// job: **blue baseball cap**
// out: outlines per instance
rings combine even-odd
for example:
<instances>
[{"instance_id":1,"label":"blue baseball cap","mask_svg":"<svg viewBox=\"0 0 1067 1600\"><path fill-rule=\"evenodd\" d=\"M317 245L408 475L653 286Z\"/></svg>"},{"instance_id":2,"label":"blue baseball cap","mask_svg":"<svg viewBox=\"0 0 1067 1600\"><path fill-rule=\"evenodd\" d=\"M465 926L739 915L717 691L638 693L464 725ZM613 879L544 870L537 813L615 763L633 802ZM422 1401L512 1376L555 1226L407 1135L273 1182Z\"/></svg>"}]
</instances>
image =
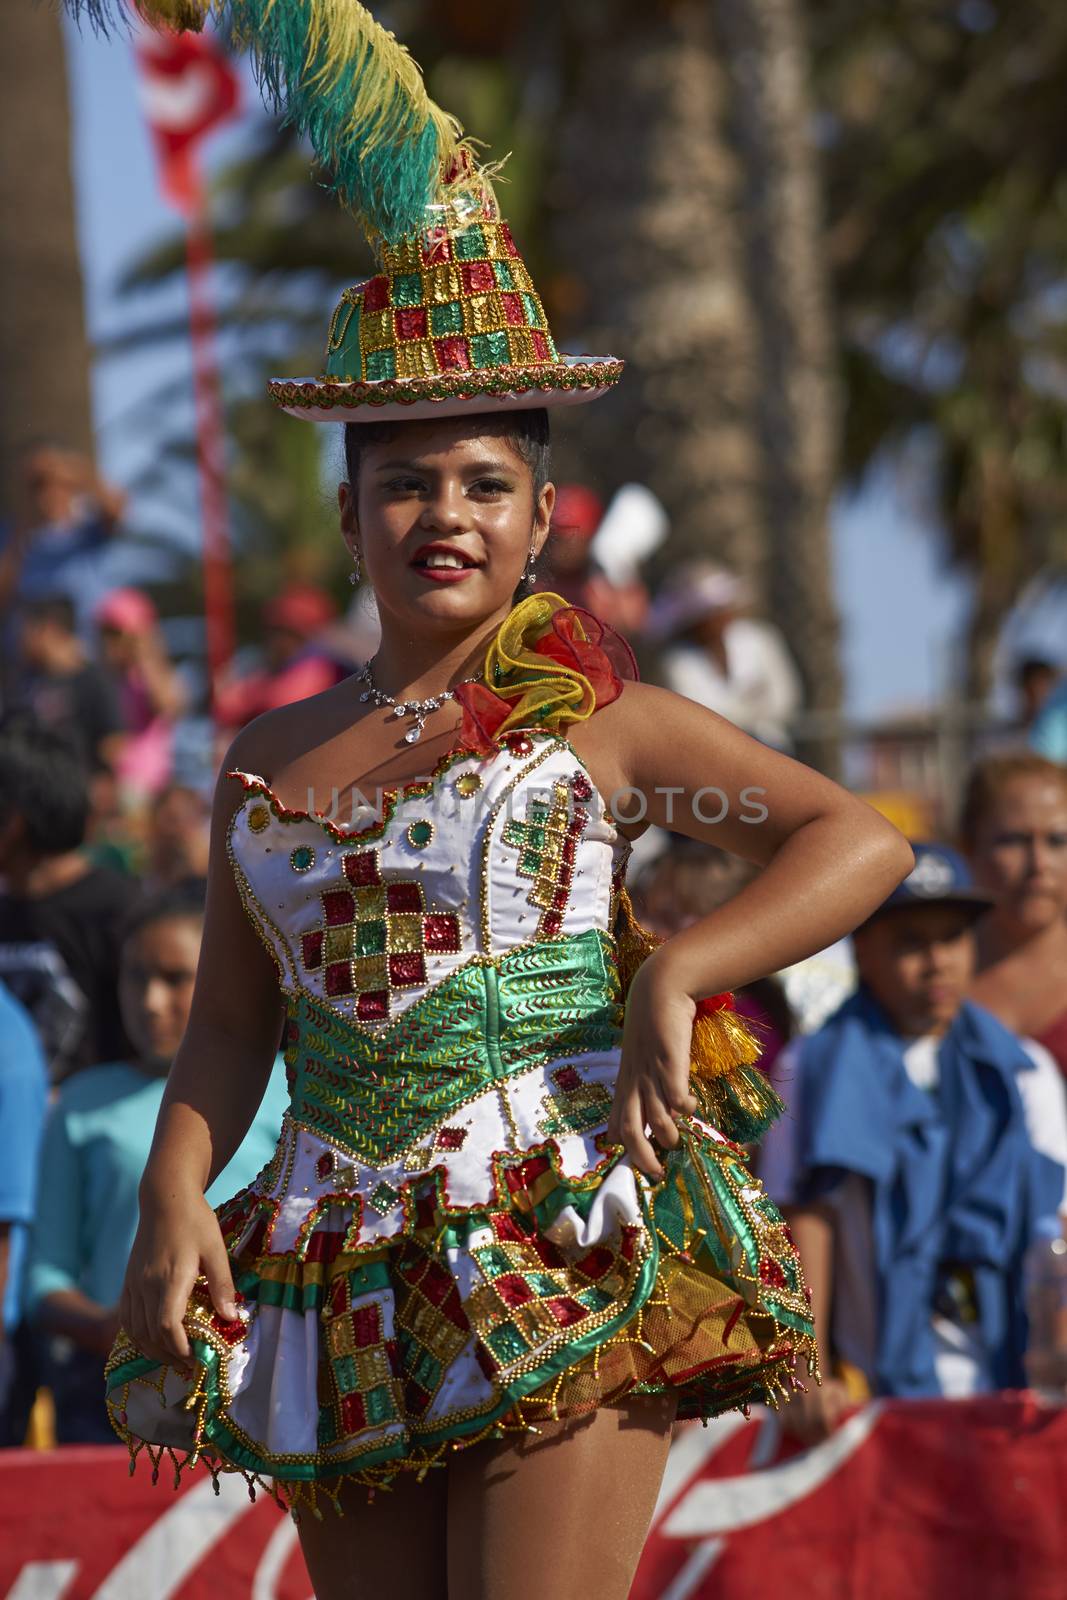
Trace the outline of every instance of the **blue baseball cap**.
<instances>
[{"instance_id":1,"label":"blue baseball cap","mask_svg":"<svg viewBox=\"0 0 1067 1600\"><path fill-rule=\"evenodd\" d=\"M923 904L957 904L970 909L976 918L995 905L995 897L978 887L964 858L956 851L945 845L913 841L915 864L911 872L872 915L900 906L913 906Z\"/></svg>"}]
</instances>

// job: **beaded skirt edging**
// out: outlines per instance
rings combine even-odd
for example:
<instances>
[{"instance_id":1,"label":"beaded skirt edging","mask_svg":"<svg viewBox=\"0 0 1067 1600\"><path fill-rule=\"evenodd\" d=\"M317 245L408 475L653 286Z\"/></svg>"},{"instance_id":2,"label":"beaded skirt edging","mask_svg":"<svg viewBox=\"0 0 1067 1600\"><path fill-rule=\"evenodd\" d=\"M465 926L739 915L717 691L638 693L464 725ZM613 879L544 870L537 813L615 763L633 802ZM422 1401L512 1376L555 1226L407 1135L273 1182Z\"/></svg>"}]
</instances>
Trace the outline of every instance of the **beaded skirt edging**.
<instances>
[{"instance_id":1,"label":"beaded skirt edging","mask_svg":"<svg viewBox=\"0 0 1067 1600\"><path fill-rule=\"evenodd\" d=\"M290 1249L269 1248L299 1163L338 1164L338 1152L287 1114L276 1156L259 1180L217 1210L239 1293L240 1319L229 1324L214 1314L202 1279L195 1287L184 1322L196 1360L193 1381L143 1356L122 1331L106 1364L107 1402L111 1422L136 1459L147 1452L156 1478L165 1461L179 1476L201 1460L211 1473L238 1472L295 1513L338 1501L345 1482L384 1488L402 1471L423 1475L455 1449L643 1395L677 1391L680 1418L705 1418L758 1401L773 1404L797 1385L797 1366L818 1378L809 1296L789 1230L744 1163L744 1151L696 1118L683 1118L681 1147L665 1156L665 1179L653 1186L600 1136L597 1165L577 1178L563 1170L556 1141L494 1157L491 1203L475 1207L451 1203L441 1173L426 1175L403 1195L375 1195L375 1205L401 1203L402 1224L388 1240L366 1239L361 1208L344 1192L311 1209Z\"/></svg>"}]
</instances>

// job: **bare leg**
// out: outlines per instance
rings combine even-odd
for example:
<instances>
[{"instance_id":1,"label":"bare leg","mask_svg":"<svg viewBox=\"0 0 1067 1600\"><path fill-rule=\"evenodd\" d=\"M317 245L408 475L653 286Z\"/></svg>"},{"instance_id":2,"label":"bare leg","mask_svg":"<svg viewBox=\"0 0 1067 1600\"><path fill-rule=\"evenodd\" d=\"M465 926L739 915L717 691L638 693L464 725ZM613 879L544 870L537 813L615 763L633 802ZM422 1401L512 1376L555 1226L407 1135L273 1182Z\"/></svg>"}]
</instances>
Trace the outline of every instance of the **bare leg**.
<instances>
[{"instance_id":1,"label":"bare leg","mask_svg":"<svg viewBox=\"0 0 1067 1600\"><path fill-rule=\"evenodd\" d=\"M306 1511L301 1514L297 1532L317 1600L447 1600L446 1549L447 1468L433 1468L420 1485L413 1474L401 1473L390 1490L378 1490L369 1504L366 1489L354 1484L342 1492L343 1517L324 1502L321 1522Z\"/></svg>"},{"instance_id":2,"label":"bare leg","mask_svg":"<svg viewBox=\"0 0 1067 1600\"><path fill-rule=\"evenodd\" d=\"M476 1446L454 1456L449 1469L448 1526L448 1593L452 1600L546 1600L626 1600L652 1517L670 1443L677 1398L669 1395L635 1400L622 1407L602 1409L573 1424L543 1425L540 1435Z\"/></svg>"}]
</instances>

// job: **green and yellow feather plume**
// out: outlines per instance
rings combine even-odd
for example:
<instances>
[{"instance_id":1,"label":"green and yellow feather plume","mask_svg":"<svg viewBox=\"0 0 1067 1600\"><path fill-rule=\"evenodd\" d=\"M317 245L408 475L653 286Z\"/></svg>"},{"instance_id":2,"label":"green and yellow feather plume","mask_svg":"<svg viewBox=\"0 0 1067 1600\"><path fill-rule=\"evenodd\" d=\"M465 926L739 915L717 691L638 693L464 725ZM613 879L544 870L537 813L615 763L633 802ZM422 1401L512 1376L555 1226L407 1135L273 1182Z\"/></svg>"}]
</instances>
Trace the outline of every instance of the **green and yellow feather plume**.
<instances>
[{"instance_id":1,"label":"green and yellow feather plume","mask_svg":"<svg viewBox=\"0 0 1067 1600\"><path fill-rule=\"evenodd\" d=\"M459 221L472 214L497 215L491 170L481 166L458 121L428 97L420 68L405 47L356 0L65 0L71 13L105 32L124 16L137 17L154 26L199 31L210 18L234 44L250 50L267 103L308 136L342 203L358 217L372 243L393 244L437 219Z\"/></svg>"}]
</instances>

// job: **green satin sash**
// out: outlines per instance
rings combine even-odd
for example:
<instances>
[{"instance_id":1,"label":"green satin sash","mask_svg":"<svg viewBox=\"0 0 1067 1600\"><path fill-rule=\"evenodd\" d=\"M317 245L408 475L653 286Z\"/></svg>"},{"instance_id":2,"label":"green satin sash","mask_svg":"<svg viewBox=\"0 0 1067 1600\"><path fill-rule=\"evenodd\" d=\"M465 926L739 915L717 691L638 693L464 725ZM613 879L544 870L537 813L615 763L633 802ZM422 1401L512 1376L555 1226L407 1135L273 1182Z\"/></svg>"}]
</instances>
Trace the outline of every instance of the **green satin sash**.
<instances>
[{"instance_id":1,"label":"green satin sash","mask_svg":"<svg viewBox=\"0 0 1067 1600\"><path fill-rule=\"evenodd\" d=\"M289 995L286 1059L289 1068L293 1119L350 1149L357 1159L371 1166L389 1163L417 1144L430 1129L499 1080L565 1056L615 1049L620 1045L623 1011L611 937L595 927L579 934L518 947L493 960L476 956L406 1009L386 1028L374 1031L349 1024L333 1010L304 993Z\"/></svg>"}]
</instances>

